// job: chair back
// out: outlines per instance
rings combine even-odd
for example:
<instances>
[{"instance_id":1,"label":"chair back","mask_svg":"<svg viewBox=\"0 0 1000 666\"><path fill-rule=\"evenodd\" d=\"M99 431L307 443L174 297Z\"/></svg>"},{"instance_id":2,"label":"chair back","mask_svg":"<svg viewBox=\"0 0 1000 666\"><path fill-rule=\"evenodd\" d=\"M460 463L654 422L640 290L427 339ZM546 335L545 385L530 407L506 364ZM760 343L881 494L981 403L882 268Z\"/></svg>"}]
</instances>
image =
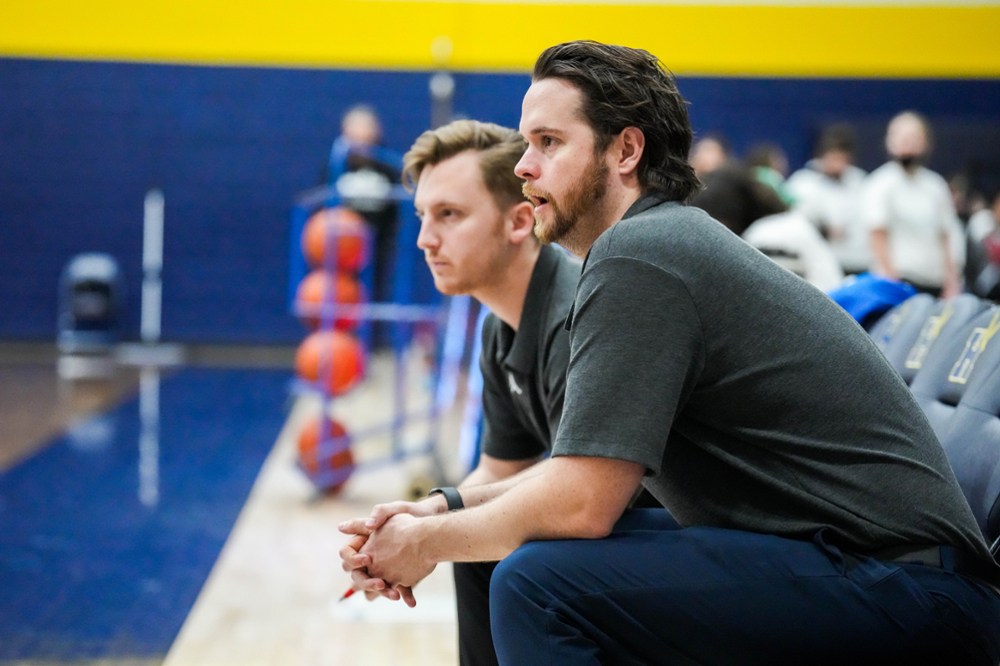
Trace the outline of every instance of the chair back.
<instances>
[{"instance_id":1,"label":"chair back","mask_svg":"<svg viewBox=\"0 0 1000 666\"><path fill-rule=\"evenodd\" d=\"M946 337L941 336L928 352L922 366L916 373L911 384L911 391L928 418L939 439L943 437L957 406L962 399L970 382L979 381L1000 363L1000 342L995 341L996 333L1000 331L1000 306L991 306Z\"/></svg>"}]
</instances>

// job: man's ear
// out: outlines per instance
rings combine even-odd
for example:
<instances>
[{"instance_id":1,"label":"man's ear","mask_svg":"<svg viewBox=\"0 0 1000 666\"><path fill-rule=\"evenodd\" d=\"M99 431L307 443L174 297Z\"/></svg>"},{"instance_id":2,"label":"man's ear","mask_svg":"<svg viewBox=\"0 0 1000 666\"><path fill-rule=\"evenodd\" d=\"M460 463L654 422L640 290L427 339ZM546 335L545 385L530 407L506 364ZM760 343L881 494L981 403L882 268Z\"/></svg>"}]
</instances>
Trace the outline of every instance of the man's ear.
<instances>
[{"instance_id":1,"label":"man's ear","mask_svg":"<svg viewBox=\"0 0 1000 666\"><path fill-rule=\"evenodd\" d=\"M639 164L644 153L645 143L645 138L642 130L636 127L626 127L615 139L615 155L619 175L637 175Z\"/></svg>"},{"instance_id":2,"label":"man's ear","mask_svg":"<svg viewBox=\"0 0 1000 666\"><path fill-rule=\"evenodd\" d=\"M509 239L513 244L519 244L529 237L533 236L534 224L534 208L531 203L527 201L523 201L516 204L509 209L506 214L511 223Z\"/></svg>"}]
</instances>

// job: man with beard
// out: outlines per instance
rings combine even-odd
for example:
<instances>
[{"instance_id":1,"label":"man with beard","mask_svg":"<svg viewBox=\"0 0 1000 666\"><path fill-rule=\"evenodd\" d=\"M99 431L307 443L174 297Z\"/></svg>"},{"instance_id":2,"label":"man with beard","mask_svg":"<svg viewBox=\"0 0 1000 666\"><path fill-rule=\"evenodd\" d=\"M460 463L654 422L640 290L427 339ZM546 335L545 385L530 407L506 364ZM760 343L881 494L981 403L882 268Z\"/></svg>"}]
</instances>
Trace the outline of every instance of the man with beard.
<instances>
[{"instance_id":1,"label":"man with beard","mask_svg":"<svg viewBox=\"0 0 1000 666\"><path fill-rule=\"evenodd\" d=\"M495 647L501 664L600 664L997 663L1000 596L992 587L1000 577L939 443L907 389L864 332L826 296L751 248L706 213L682 204L698 186L686 160L692 136L686 109L672 76L646 51L588 42L552 46L540 56L523 103L520 130L530 146L516 168L535 207L535 233L587 258L569 321L571 350L563 415L551 458L504 482L461 491L466 509L419 518L377 507L371 517L342 523L346 533L370 535L361 550L342 550L345 568L365 591L417 583L440 562L503 559L493 574L490 605ZM664 503L677 522L661 510L624 511L640 483Z\"/></svg>"}]
</instances>

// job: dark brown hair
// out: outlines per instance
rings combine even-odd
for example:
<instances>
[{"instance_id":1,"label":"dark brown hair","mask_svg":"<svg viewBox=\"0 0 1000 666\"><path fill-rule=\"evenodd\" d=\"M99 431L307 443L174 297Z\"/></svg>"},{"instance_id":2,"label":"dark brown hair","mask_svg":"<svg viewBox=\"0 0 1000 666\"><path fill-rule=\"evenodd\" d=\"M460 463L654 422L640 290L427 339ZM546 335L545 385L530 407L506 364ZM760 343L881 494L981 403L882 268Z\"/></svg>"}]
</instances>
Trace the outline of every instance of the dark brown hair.
<instances>
[{"instance_id":1,"label":"dark brown hair","mask_svg":"<svg viewBox=\"0 0 1000 666\"><path fill-rule=\"evenodd\" d=\"M825 128L822 133L818 142L816 153L816 157L821 157L826 154L835 151L850 154L855 153L856 137L853 127L847 123L835 123Z\"/></svg>"},{"instance_id":2,"label":"dark brown hair","mask_svg":"<svg viewBox=\"0 0 1000 666\"><path fill-rule=\"evenodd\" d=\"M605 151L613 139L627 127L636 127L644 133L645 149L638 168L639 183L644 190L662 192L672 200L685 201L699 188L698 180L688 162L692 139L692 133L685 101L680 94L673 76L656 57L644 50L612 45L586 40L566 43L547 48L537 60L533 72L533 81L549 78L560 78L576 86L583 95L583 116L596 135L595 149L599 152Z\"/></svg>"}]
</instances>

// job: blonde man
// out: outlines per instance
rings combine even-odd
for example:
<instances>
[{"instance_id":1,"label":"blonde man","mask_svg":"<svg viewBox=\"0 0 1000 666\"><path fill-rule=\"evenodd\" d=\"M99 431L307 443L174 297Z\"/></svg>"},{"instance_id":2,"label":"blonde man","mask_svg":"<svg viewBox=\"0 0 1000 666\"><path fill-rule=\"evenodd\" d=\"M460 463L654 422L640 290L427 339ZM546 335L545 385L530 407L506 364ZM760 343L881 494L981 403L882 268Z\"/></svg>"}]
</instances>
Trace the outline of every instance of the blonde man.
<instances>
[{"instance_id":1,"label":"blonde man","mask_svg":"<svg viewBox=\"0 0 1000 666\"><path fill-rule=\"evenodd\" d=\"M416 191L415 205L422 224L418 240L438 290L447 295L470 294L492 311L484 322L482 356L484 426L479 464L460 485L461 489L507 479L541 460L550 450L561 416L569 349L568 334L564 326L580 274L580 263L554 247L542 246L533 234L533 207L522 195L522 182L513 172L527 145L514 129L463 119L421 135L404 158L403 182ZM490 631L489 586L495 562L454 564L458 609L460 658L462 666L481 666L497 664ZM449 488L434 492L426 502L405 505L411 513L423 516L462 506L457 490ZM408 589L394 591L410 599ZM351 543L358 549L364 539Z\"/></svg>"}]
</instances>

